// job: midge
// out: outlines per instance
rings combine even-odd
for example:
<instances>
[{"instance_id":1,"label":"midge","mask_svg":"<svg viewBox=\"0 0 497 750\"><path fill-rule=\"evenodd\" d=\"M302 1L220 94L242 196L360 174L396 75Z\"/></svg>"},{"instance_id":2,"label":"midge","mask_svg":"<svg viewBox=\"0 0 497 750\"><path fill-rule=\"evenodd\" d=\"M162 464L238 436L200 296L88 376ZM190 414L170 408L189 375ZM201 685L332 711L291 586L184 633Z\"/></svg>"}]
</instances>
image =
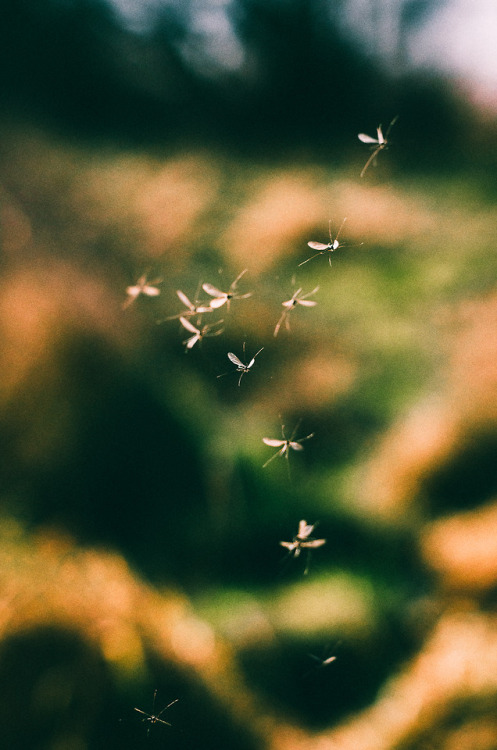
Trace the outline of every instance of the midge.
<instances>
[{"instance_id":1,"label":"midge","mask_svg":"<svg viewBox=\"0 0 497 750\"><path fill-rule=\"evenodd\" d=\"M310 551L311 550L322 546L326 543L326 539L315 539L311 536L314 529L317 524L308 524L304 519L299 522L298 532L293 538L292 542L280 542L280 545L288 549L289 550L289 554L295 558L299 557L302 550ZM309 564L309 560L308 560L304 574L308 573Z\"/></svg>"},{"instance_id":2,"label":"midge","mask_svg":"<svg viewBox=\"0 0 497 750\"><path fill-rule=\"evenodd\" d=\"M147 737L149 734L151 725L158 723L161 723L169 726L173 726L170 723L160 718L163 713L180 699L175 699L166 706L157 714L149 714L140 709L135 707L134 710L146 717L141 721L148 722L147 733ZM154 693L152 711L153 713L155 709L155 703L156 699L157 689L155 689Z\"/></svg>"},{"instance_id":3,"label":"midge","mask_svg":"<svg viewBox=\"0 0 497 750\"><path fill-rule=\"evenodd\" d=\"M327 658L321 658L313 654L309 653L309 657L313 659L317 663L317 667L319 668L323 668L327 666L337 659L335 658L338 658L334 655Z\"/></svg>"},{"instance_id":4,"label":"midge","mask_svg":"<svg viewBox=\"0 0 497 750\"><path fill-rule=\"evenodd\" d=\"M388 146L388 138L391 130L398 118L398 114L391 122L384 136L383 134L381 124L377 129L377 138L362 133L358 134L358 139L364 143L371 144L373 151L361 172L361 179L370 165L375 159L379 152L386 149Z\"/></svg>"},{"instance_id":5,"label":"midge","mask_svg":"<svg viewBox=\"0 0 497 750\"><path fill-rule=\"evenodd\" d=\"M285 326L288 331L290 328L288 318L291 311L298 305L306 307L314 307L318 302L307 299L319 290L319 285L310 292L306 294L301 294L302 288L297 289L291 299L288 300L282 303L283 307L285 308L281 316L276 325L274 332L274 338L278 335L281 326L285 321Z\"/></svg>"},{"instance_id":6,"label":"midge","mask_svg":"<svg viewBox=\"0 0 497 750\"><path fill-rule=\"evenodd\" d=\"M160 289L156 286L161 283L163 279L162 278L158 278L152 281L147 281L147 275L143 274L137 281L135 285L129 286L125 289L128 296L122 306L124 310L133 303L140 294L150 297L154 297L160 295Z\"/></svg>"},{"instance_id":7,"label":"midge","mask_svg":"<svg viewBox=\"0 0 497 750\"><path fill-rule=\"evenodd\" d=\"M236 372L240 372L240 376L238 382L238 386L240 386L242 378L244 374L249 372L254 364L256 358L264 348L263 346L260 350L258 350L248 364L244 364L234 353L228 351L227 355L231 362L237 366ZM245 341L243 347L244 358L245 356ZM225 373L216 377L223 377L223 376L228 373Z\"/></svg>"},{"instance_id":8,"label":"midge","mask_svg":"<svg viewBox=\"0 0 497 750\"><path fill-rule=\"evenodd\" d=\"M223 320L218 321L212 325L205 325L201 328L197 328L186 318L182 316L179 319L183 327L194 335L183 341L183 345L185 345L187 351L193 348L196 343L207 337L217 336L223 332L222 328L218 330L213 330L218 326L222 325Z\"/></svg>"},{"instance_id":9,"label":"midge","mask_svg":"<svg viewBox=\"0 0 497 750\"><path fill-rule=\"evenodd\" d=\"M246 272L248 269L244 269L231 284L227 292L221 291L211 284L207 283L202 284L202 289L208 294L214 298L209 303L210 307L214 309L218 308L226 303L229 310L230 302L233 299L244 299L252 296L252 292L241 294L236 293L236 289L238 282Z\"/></svg>"},{"instance_id":10,"label":"midge","mask_svg":"<svg viewBox=\"0 0 497 750\"><path fill-rule=\"evenodd\" d=\"M213 311L213 308L206 303L203 304L196 301L195 303L191 302L185 293L177 289L176 294L185 307L187 309L176 315L170 316L164 319L166 321L176 319L183 317L187 318ZM163 322L162 320L157 322Z\"/></svg>"},{"instance_id":11,"label":"midge","mask_svg":"<svg viewBox=\"0 0 497 750\"><path fill-rule=\"evenodd\" d=\"M319 255L329 252L329 263L331 267L331 253L341 247L338 239L344 224L347 219L344 218L334 239L333 240L331 229L331 219L329 223L329 232L330 242L327 244L315 241L310 241L307 243L310 248L320 251L298 265L299 267L303 265Z\"/></svg>"},{"instance_id":12,"label":"midge","mask_svg":"<svg viewBox=\"0 0 497 750\"><path fill-rule=\"evenodd\" d=\"M263 469L274 459L279 456L284 456L288 461L290 450L302 451L303 447L301 443L313 437L315 433L312 433L305 437L298 440L293 440L300 423L298 423L289 439L285 438L284 427L282 425L282 433L283 439L262 438L263 443L271 447L280 449L270 457L263 465Z\"/></svg>"}]
</instances>

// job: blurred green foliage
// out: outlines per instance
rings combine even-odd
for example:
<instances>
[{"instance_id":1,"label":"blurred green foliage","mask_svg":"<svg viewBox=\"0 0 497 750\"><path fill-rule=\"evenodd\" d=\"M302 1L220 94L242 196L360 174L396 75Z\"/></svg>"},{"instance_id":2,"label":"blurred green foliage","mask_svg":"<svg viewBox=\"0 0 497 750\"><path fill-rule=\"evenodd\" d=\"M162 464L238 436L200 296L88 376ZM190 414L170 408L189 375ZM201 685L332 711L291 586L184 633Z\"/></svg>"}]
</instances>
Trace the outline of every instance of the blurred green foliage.
<instances>
[{"instance_id":1,"label":"blurred green foliage","mask_svg":"<svg viewBox=\"0 0 497 750\"><path fill-rule=\"evenodd\" d=\"M192 631L191 650L210 629L231 651L243 680L267 712L306 731L326 730L380 700L385 687L423 647L442 612L457 605L460 595L436 578L422 543L432 520L485 506L495 498L496 417L491 410L495 272L495 120L484 120L440 80L387 74L338 37L322 38L309 3L238 3L237 29L265 75L251 82L203 77L185 65L176 48L183 31L169 9L149 38L124 32L103 2L5 2L0 27L0 87L7 106L2 122L1 156L2 298L0 317L6 371L0 399L4 630L0 648L2 723L9 748L192 747L256 747L263 730L244 726L224 684L236 683L232 661L218 654L218 676L195 670L172 638L174 658L160 652L142 621L136 626L144 649L125 671L93 635L62 626L50 597L54 579L39 583L40 562L27 552L48 534L68 545L63 561L82 550L113 551L130 567L132 580L168 604L179 591L206 628ZM225 288L246 267L240 289L254 294L208 315L224 321L224 332L184 353L186 332L172 317L180 311L177 288L193 299L201 281ZM392 145L362 183L358 177L367 155L355 135L399 113ZM301 517L315 523L328 544L314 553L306 576L304 559L290 559L278 542L292 539ZM278 438L282 427L316 434L303 451L261 467L271 454L261 437ZM319 285L316 308L292 311L291 330L272 335L282 305L299 285L307 292ZM133 707L149 710L155 687L164 705L179 695L170 723L147 736ZM310 239L326 241L328 220L337 228L345 215L344 248L300 267ZM125 289L145 272L162 277L160 298L140 297L124 311ZM265 347L240 385L227 351L241 357L244 341L247 361ZM28 590L34 615L7 627ZM445 451L431 437L431 425L450 436L456 422L460 431ZM83 599L103 573L73 582ZM403 427L426 404L427 418L412 434ZM323 670L308 655L330 653L338 658ZM469 592L465 607L479 613L480 592ZM495 710L495 693L485 711L478 700L474 715ZM415 728L403 747L417 746ZM484 605L493 612L491 585ZM132 586L123 572L123 590Z\"/></svg>"}]
</instances>

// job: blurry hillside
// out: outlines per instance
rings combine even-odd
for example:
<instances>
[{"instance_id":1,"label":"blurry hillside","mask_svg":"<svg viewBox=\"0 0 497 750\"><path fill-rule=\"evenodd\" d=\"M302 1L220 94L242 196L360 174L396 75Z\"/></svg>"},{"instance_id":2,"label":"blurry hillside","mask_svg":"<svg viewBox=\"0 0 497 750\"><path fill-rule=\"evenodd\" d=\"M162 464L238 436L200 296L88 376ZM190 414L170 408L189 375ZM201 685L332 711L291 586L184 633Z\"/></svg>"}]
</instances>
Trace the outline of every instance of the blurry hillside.
<instances>
[{"instance_id":1,"label":"blurry hillside","mask_svg":"<svg viewBox=\"0 0 497 750\"><path fill-rule=\"evenodd\" d=\"M495 117L472 106L451 80L410 70L402 56L404 34L434 7L407 3L389 65L354 43L335 14L318 2L163 3L148 29L131 29L112 6L94 0L6 1L0 13L0 236L1 242L0 377L0 682L2 730L8 749L73 750L138 747L269 748L273 750L495 750L497 746L497 528L496 187ZM223 331L184 350L190 332L177 319L186 309L176 291L208 308L214 297L201 288L206 282L225 292L243 270L234 299L204 313L197 327L218 322ZM328 542L311 556L292 559L278 542L292 540L301 519L318 524L315 534ZM389 147L360 179L369 152L356 134L386 127L398 115ZM297 450L264 466L274 451L261 438L280 439L283 424L286 437L314 435ZM294 308L275 337L283 305L300 287L318 305ZM307 242L332 242L345 217L338 250L313 257ZM161 717L172 725L143 723L135 708L154 714L177 698ZM228 351L247 362L264 347L240 382ZM126 296L142 276L161 293Z\"/></svg>"}]
</instances>

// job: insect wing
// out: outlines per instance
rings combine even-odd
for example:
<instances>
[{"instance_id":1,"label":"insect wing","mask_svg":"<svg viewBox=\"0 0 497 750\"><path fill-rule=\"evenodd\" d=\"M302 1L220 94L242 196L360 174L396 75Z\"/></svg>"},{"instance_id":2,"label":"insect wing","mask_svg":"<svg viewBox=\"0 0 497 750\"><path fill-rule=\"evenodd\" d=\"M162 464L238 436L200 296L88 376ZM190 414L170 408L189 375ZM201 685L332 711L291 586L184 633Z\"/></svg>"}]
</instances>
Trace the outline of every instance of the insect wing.
<instances>
[{"instance_id":1,"label":"insect wing","mask_svg":"<svg viewBox=\"0 0 497 750\"><path fill-rule=\"evenodd\" d=\"M225 304L228 299L226 295L221 297L217 297L210 302L209 304L212 309L216 309L220 307Z\"/></svg>"},{"instance_id":2,"label":"insect wing","mask_svg":"<svg viewBox=\"0 0 497 750\"><path fill-rule=\"evenodd\" d=\"M195 310L195 306L193 304L186 295L181 290L177 290L176 293L181 302L191 311L193 312Z\"/></svg>"},{"instance_id":3,"label":"insect wing","mask_svg":"<svg viewBox=\"0 0 497 750\"><path fill-rule=\"evenodd\" d=\"M336 660L336 656L331 656L326 659L322 660L322 666L326 666Z\"/></svg>"},{"instance_id":4,"label":"insect wing","mask_svg":"<svg viewBox=\"0 0 497 750\"><path fill-rule=\"evenodd\" d=\"M300 539L304 539L308 537L312 532L315 526L315 524L312 525L307 523L304 519L299 522L298 532L297 535Z\"/></svg>"},{"instance_id":5,"label":"insect wing","mask_svg":"<svg viewBox=\"0 0 497 750\"><path fill-rule=\"evenodd\" d=\"M302 300L298 300L298 304L299 304L302 306L308 307L312 307L317 305L317 302L312 300L300 299Z\"/></svg>"},{"instance_id":6,"label":"insect wing","mask_svg":"<svg viewBox=\"0 0 497 750\"><path fill-rule=\"evenodd\" d=\"M304 449L302 445L299 442L291 441L290 440L289 445L293 450L301 451Z\"/></svg>"},{"instance_id":7,"label":"insect wing","mask_svg":"<svg viewBox=\"0 0 497 750\"><path fill-rule=\"evenodd\" d=\"M296 547L295 543L291 542L284 542L282 541L278 543L282 546L286 548L290 551L292 551L297 548Z\"/></svg>"},{"instance_id":8,"label":"insect wing","mask_svg":"<svg viewBox=\"0 0 497 750\"><path fill-rule=\"evenodd\" d=\"M381 125L377 127L378 143L381 145L385 143L385 139L382 132Z\"/></svg>"},{"instance_id":9,"label":"insect wing","mask_svg":"<svg viewBox=\"0 0 497 750\"><path fill-rule=\"evenodd\" d=\"M310 241L306 244L313 249L320 251L325 251L329 249L330 245L319 242L314 241Z\"/></svg>"},{"instance_id":10,"label":"insect wing","mask_svg":"<svg viewBox=\"0 0 497 750\"><path fill-rule=\"evenodd\" d=\"M211 284L209 283L204 283L203 285L202 283L202 288L205 292L211 296L216 297L224 297L227 295L226 294L215 287Z\"/></svg>"},{"instance_id":11,"label":"insect wing","mask_svg":"<svg viewBox=\"0 0 497 750\"><path fill-rule=\"evenodd\" d=\"M142 292L147 296L151 297L160 295L160 290L157 288L152 286L146 285L142 288Z\"/></svg>"},{"instance_id":12,"label":"insect wing","mask_svg":"<svg viewBox=\"0 0 497 750\"><path fill-rule=\"evenodd\" d=\"M246 365L243 363L241 361L234 353L230 352L228 352L227 356L233 364L234 364L238 367L244 369L246 369Z\"/></svg>"},{"instance_id":13,"label":"insect wing","mask_svg":"<svg viewBox=\"0 0 497 750\"><path fill-rule=\"evenodd\" d=\"M200 330L193 325L188 319L182 316L179 319L181 323L186 329L192 333L199 335L200 335Z\"/></svg>"},{"instance_id":14,"label":"insect wing","mask_svg":"<svg viewBox=\"0 0 497 750\"><path fill-rule=\"evenodd\" d=\"M281 447L286 444L286 440L263 438L262 441L267 445L271 447Z\"/></svg>"},{"instance_id":15,"label":"insect wing","mask_svg":"<svg viewBox=\"0 0 497 750\"><path fill-rule=\"evenodd\" d=\"M192 349L196 342L200 340L201 337L200 332L183 342L188 350Z\"/></svg>"},{"instance_id":16,"label":"insect wing","mask_svg":"<svg viewBox=\"0 0 497 750\"><path fill-rule=\"evenodd\" d=\"M300 543L300 546L306 548L317 548L322 546L326 543L326 539L318 539L316 540L304 541Z\"/></svg>"},{"instance_id":17,"label":"insect wing","mask_svg":"<svg viewBox=\"0 0 497 750\"><path fill-rule=\"evenodd\" d=\"M380 141L366 134L362 133L361 132L358 136L359 140L360 140L365 143L372 144L376 144L380 143Z\"/></svg>"}]
</instances>

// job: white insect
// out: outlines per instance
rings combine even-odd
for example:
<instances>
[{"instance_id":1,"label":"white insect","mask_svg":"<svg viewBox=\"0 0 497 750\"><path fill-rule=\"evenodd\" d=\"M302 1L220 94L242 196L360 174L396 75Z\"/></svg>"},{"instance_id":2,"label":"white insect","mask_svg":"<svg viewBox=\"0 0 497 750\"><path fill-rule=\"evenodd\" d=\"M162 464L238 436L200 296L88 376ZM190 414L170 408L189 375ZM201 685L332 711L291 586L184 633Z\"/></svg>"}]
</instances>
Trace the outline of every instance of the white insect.
<instances>
[{"instance_id":1,"label":"white insect","mask_svg":"<svg viewBox=\"0 0 497 750\"><path fill-rule=\"evenodd\" d=\"M383 134L381 125L377 127L377 138L368 135L363 133L358 134L358 138L364 143L371 144L373 151L361 172L361 179L370 165L381 151L387 149L388 145L388 139L391 129L398 119L397 115L391 122L385 134Z\"/></svg>"},{"instance_id":2,"label":"white insect","mask_svg":"<svg viewBox=\"0 0 497 750\"><path fill-rule=\"evenodd\" d=\"M319 662L317 665L318 668L322 668L327 666L336 660L336 656L331 656L327 658L323 659L313 654L309 654L309 657L313 659L314 661Z\"/></svg>"},{"instance_id":3,"label":"white insect","mask_svg":"<svg viewBox=\"0 0 497 750\"><path fill-rule=\"evenodd\" d=\"M129 286L125 289L128 296L127 300L123 304L123 309L129 307L137 298L141 294L150 297L154 297L160 295L160 289L156 286L162 282L162 278L158 278L152 281L147 281L147 275L143 274L137 281L135 285Z\"/></svg>"},{"instance_id":4,"label":"white insect","mask_svg":"<svg viewBox=\"0 0 497 750\"><path fill-rule=\"evenodd\" d=\"M187 309L176 315L170 316L164 319L165 321L176 319L183 317L189 318L196 315L200 316L201 314L213 311L213 308L206 303L203 304L197 301L194 303L190 301L186 294L177 289L176 293L182 303L183 303ZM162 320L157 322L163 322Z\"/></svg>"},{"instance_id":5,"label":"white insect","mask_svg":"<svg viewBox=\"0 0 497 750\"><path fill-rule=\"evenodd\" d=\"M247 269L244 269L231 284L227 292L221 291L210 283L204 283L201 288L208 294L214 298L209 303L211 308L216 309L227 303L228 310L232 299L243 299L251 297L253 292L242 294L238 294L236 290L237 285L242 276L246 273Z\"/></svg>"},{"instance_id":6,"label":"white insect","mask_svg":"<svg viewBox=\"0 0 497 750\"><path fill-rule=\"evenodd\" d=\"M302 550L306 550L309 555L310 550L323 546L326 542L326 539L315 539L311 536L314 529L317 524L309 524L304 520L300 520L298 531L291 542L280 542L280 545L288 549L290 555L296 558L299 556ZM308 574L309 562L309 558L304 573L304 574Z\"/></svg>"},{"instance_id":7,"label":"white insect","mask_svg":"<svg viewBox=\"0 0 497 750\"><path fill-rule=\"evenodd\" d=\"M212 325L205 325L201 328L197 328L186 318L182 316L178 319L185 329L194 334L194 335L183 341L187 351L193 348L197 342L201 341L203 338L208 337L216 336L222 333L224 329L214 330L215 328L223 323L223 320L218 321Z\"/></svg>"},{"instance_id":8,"label":"white insect","mask_svg":"<svg viewBox=\"0 0 497 750\"><path fill-rule=\"evenodd\" d=\"M263 465L263 469L274 459L278 456L284 456L288 462L290 450L302 451L303 447L301 443L313 437L315 433L312 433L305 437L295 441L294 438L299 425L298 423L289 439L285 438L284 427L282 425L282 433L283 439L262 438L262 440L267 446L278 448L278 451L271 456Z\"/></svg>"},{"instance_id":9,"label":"white insect","mask_svg":"<svg viewBox=\"0 0 497 750\"><path fill-rule=\"evenodd\" d=\"M158 723L161 723L169 726L173 726L170 723L160 718L163 713L180 699L175 699L161 710L158 714L154 714L155 708L155 704L157 689L154 692L152 711L153 713L149 714L140 709L135 707L134 710L138 712L144 716L143 722L148 722L147 733L147 737L149 734L151 725Z\"/></svg>"},{"instance_id":10,"label":"white insect","mask_svg":"<svg viewBox=\"0 0 497 750\"><path fill-rule=\"evenodd\" d=\"M306 294L301 294L302 288L297 289L291 299L282 303L283 307L285 308L274 330L274 338L278 335L281 326L285 321L285 326L288 331L290 328L288 318L291 311L298 305L306 307L314 307L317 303L316 301L307 299L319 290L319 285L310 292Z\"/></svg>"},{"instance_id":11,"label":"white insect","mask_svg":"<svg viewBox=\"0 0 497 750\"><path fill-rule=\"evenodd\" d=\"M329 263L331 267L331 253L342 246L338 239L346 219L344 218L334 239L333 240L331 229L331 219L329 223L329 230L330 242L326 244L324 243L313 241L307 242L308 246L315 250L320 251L298 265L299 267L303 265L319 255L329 253Z\"/></svg>"},{"instance_id":12,"label":"white insect","mask_svg":"<svg viewBox=\"0 0 497 750\"><path fill-rule=\"evenodd\" d=\"M240 372L240 376L238 382L238 386L240 386L242 378L244 374L249 372L254 364L255 360L258 355L262 351L264 347L260 348L247 365L245 364L233 353L229 351L227 355L231 362L237 366L236 372ZM245 356L245 341L243 347L244 358ZM217 377L221 377L224 375L220 375Z\"/></svg>"}]
</instances>

